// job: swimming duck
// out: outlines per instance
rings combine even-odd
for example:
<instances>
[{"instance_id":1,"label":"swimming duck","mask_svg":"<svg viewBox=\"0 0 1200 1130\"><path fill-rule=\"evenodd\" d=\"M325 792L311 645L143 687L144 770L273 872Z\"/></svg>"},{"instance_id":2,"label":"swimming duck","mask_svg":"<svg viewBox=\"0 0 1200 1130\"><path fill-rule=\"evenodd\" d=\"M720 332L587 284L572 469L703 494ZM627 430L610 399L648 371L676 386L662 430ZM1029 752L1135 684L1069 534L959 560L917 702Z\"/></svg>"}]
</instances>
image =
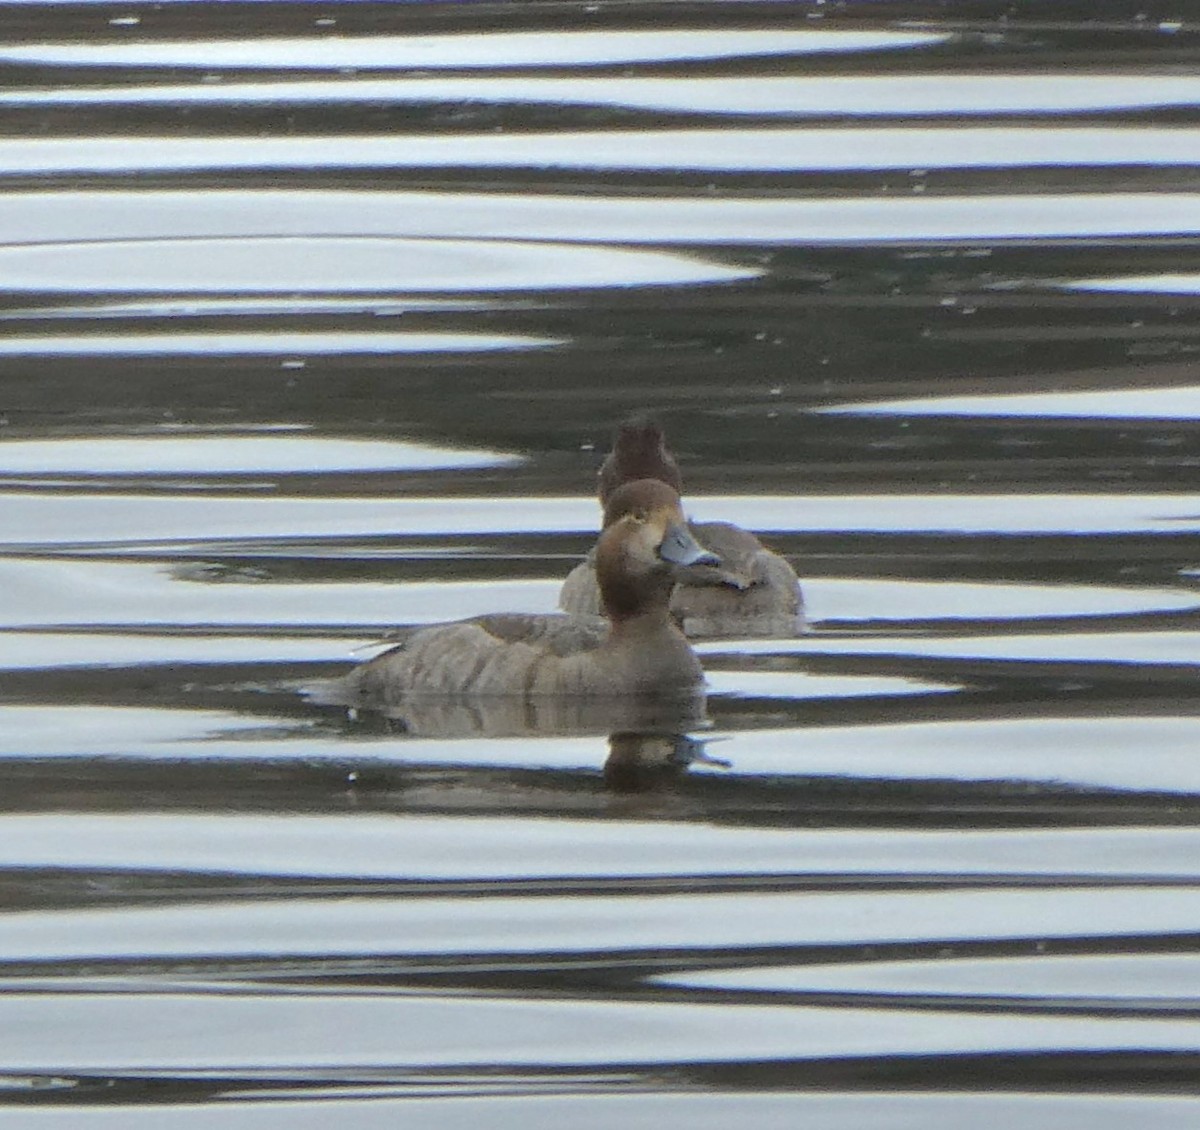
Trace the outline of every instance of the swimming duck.
<instances>
[{"instance_id":1,"label":"swimming duck","mask_svg":"<svg viewBox=\"0 0 1200 1130\"><path fill-rule=\"evenodd\" d=\"M669 604L687 636L793 636L804 630L803 598L797 576L786 560L766 548L754 535L733 524L722 522L688 523L693 536L720 558L720 564L699 563L677 572L678 584ZM654 421L638 417L620 424L612 449L599 471L599 495L602 506L625 483L637 479L656 479L680 491L683 479L660 426ZM581 618L598 612L600 598L592 557L571 571L560 590L559 608Z\"/></svg>"},{"instance_id":2,"label":"swimming duck","mask_svg":"<svg viewBox=\"0 0 1200 1130\"><path fill-rule=\"evenodd\" d=\"M676 568L720 564L716 556L699 544L688 530L677 492L657 479L628 482L613 493L606 508L606 524L594 553L600 601L608 625L600 643L583 651L554 638L532 636L523 617L495 616L414 630L403 643L359 666L341 681L345 701L369 705L395 705L408 696L426 694L453 695L588 696L698 693L704 676L699 663L668 609Z\"/></svg>"}]
</instances>

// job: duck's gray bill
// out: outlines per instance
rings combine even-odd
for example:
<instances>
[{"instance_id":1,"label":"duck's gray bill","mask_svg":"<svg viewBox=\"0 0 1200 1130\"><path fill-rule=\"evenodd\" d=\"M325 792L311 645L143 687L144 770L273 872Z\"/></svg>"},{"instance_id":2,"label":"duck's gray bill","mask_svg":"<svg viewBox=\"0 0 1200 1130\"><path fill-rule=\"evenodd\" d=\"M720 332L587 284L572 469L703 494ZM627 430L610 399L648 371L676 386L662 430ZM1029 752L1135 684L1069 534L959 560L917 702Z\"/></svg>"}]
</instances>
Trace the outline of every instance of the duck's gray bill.
<instances>
[{"instance_id":1,"label":"duck's gray bill","mask_svg":"<svg viewBox=\"0 0 1200 1130\"><path fill-rule=\"evenodd\" d=\"M682 566L696 565L700 564L715 566L720 564L720 558L699 544L691 534L685 525L678 523L668 527L658 550L660 557L667 562Z\"/></svg>"}]
</instances>

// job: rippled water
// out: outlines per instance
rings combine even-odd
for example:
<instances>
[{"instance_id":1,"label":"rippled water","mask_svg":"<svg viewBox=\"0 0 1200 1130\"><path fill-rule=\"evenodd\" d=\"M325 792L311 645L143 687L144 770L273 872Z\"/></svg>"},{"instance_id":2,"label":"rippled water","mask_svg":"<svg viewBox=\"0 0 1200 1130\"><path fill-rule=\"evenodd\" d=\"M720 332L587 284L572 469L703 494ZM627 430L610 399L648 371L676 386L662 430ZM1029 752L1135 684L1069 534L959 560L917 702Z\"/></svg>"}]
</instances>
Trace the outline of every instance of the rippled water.
<instances>
[{"instance_id":1,"label":"rippled water","mask_svg":"<svg viewBox=\"0 0 1200 1130\"><path fill-rule=\"evenodd\" d=\"M577 1126L958 1127L1018 1120L1032 1129L1196 1126L1200 1049L1200 694L1200 323L1200 29L1183 5L795 4L53 4L0 4L0 1099L6 1125L40 1127ZM794 639L704 640L707 716L632 725L603 706L433 702L399 720L320 704L302 690L364 657L389 629L488 611L547 610L599 525L593 478L619 418L655 412L681 461L690 513L756 528L802 575L812 630Z\"/></svg>"}]
</instances>

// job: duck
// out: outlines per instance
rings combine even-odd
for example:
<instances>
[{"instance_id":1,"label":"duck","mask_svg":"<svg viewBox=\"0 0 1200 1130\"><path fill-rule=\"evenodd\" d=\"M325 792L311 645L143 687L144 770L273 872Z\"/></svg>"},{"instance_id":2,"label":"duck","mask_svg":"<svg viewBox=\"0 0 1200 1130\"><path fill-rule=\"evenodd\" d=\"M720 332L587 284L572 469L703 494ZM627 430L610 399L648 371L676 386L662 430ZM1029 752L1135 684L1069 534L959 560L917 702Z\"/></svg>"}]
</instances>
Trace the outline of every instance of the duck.
<instances>
[{"instance_id":1,"label":"duck","mask_svg":"<svg viewBox=\"0 0 1200 1130\"><path fill-rule=\"evenodd\" d=\"M524 617L499 614L411 630L402 643L363 663L340 680L339 697L345 704L393 707L416 695L473 696L642 696L702 694L703 669L669 609L677 569L703 565L717 568L720 560L690 533L676 490L655 478L624 483L609 496L604 528L593 554L604 627L598 636L592 622L561 618L572 640L553 631L533 632Z\"/></svg>"},{"instance_id":2,"label":"duck","mask_svg":"<svg viewBox=\"0 0 1200 1130\"><path fill-rule=\"evenodd\" d=\"M798 577L788 561L768 548L753 534L730 522L689 522L689 530L696 539L720 559L720 564L698 563L676 572L678 582L669 606L689 638L742 636L789 637L802 633L806 626L803 597ZM659 422L639 415L620 423L611 450L598 472L598 492L602 507L628 481L657 479L678 493L682 491L682 475ZM559 593L559 608L579 619L596 615L601 600L592 555L568 575Z\"/></svg>"}]
</instances>

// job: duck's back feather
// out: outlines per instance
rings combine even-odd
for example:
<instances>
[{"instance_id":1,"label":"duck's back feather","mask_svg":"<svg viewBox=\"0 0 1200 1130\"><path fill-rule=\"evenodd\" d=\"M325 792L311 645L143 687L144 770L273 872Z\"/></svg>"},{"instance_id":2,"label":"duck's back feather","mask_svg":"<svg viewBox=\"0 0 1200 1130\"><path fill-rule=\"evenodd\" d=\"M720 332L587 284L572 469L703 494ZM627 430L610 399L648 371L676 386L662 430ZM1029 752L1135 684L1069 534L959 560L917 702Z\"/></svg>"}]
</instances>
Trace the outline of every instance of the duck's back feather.
<instances>
[{"instance_id":1,"label":"duck's back feather","mask_svg":"<svg viewBox=\"0 0 1200 1130\"><path fill-rule=\"evenodd\" d=\"M520 641L506 642L477 623L463 622L417 629L401 643L358 667L346 677L346 686L365 702L393 704L410 692L449 695L523 692L537 665L548 652Z\"/></svg>"},{"instance_id":2,"label":"duck's back feather","mask_svg":"<svg viewBox=\"0 0 1200 1130\"><path fill-rule=\"evenodd\" d=\"M476 625L505 644L520 642L547 649L560 656L591 650L599 646L608 635L609 627L607 620L598 612L591 615L577 615L565 613L492 613L431 625L410 626L390 632L379 642L406 645L417 635L435 628L441 629L465 624Z\"/></svg>"},{"instance_id":3,"label":"duck's back feather","mask_svg":"<svg viewBox=\"0 0 1200 1130\"><path fill-rule=\"evenodd\" d=\"M609 623L598 611L595 615L583 616L569 615L565 613L499 613L482 615L471 620L504 642L522 642L547 649L559 657L596 649L608 635Z\"/></svg>"}]
</instances>

